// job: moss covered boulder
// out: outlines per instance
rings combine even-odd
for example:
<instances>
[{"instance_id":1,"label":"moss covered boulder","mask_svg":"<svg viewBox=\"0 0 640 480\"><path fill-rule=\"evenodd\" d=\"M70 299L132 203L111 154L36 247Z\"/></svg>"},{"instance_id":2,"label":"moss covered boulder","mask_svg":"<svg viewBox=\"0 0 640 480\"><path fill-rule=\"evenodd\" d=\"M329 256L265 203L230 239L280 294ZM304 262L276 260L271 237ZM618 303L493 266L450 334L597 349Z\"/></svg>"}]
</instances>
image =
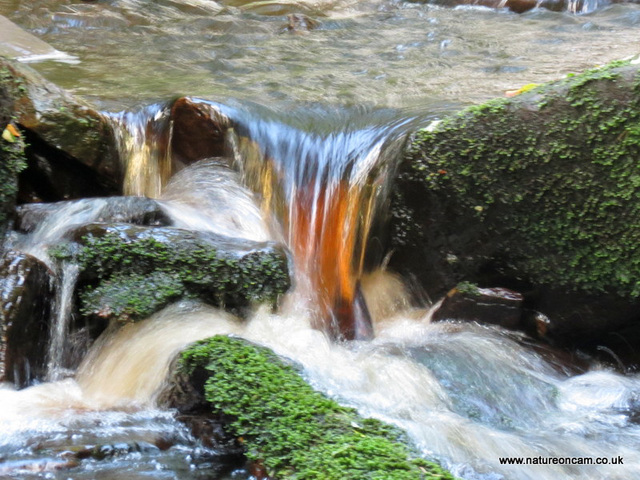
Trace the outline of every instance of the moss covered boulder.
<instances>
[{"instance_id":1,"label":"moss covered boulder","mask_svg":"<svg viewBox=\"0 0 640 480\"><path fill-rule=\"evenodd\" d=\"M408 444L402 432L377 420L362 418L354 409L341 406L310 387L300 376L296 368L267 349L237 338L218 336L194 344L183 352L177 360L171 388L164 396L170 406L191 411L204 408L215 415L224 423L225 430L241 442L248 458L265 468L269 476L280 480L293 479L344 480L383 479L387 480L422 479L454 479L451 475L436 464L420 458Z\"/></svg>"},{"instance_id":2,"label":"moss covered boulder","mask_svg":"<svg viewBox=\"0 0 640 480\"><path fill-rule=\"evenodd\" d=\"M210 304L228 307L242 307L256 302L275 303L279 295L287 291L290 285L287 254L281 245L269 242L261 243L199 231L192 231L169 227L149 227L126 224L89 224L78 229L72 234L74 243L52 248L53 256L80 264L79 291L81 309L86 315L124 320L135 320L144 318L173 301L183 297L197 298Z\"/></svg>"},{"instance_id":3,"label":"moss covered boulder","mask_svg":"<svg viewBox=\"0 0 640 480\"><path fill-rule=\"evenodd\" d=\"M551 316L557 336L577 340L590 340L637 321L640 293L640 157L640 74L638 62L619 62L538 87L513 98L495 100L437 121L415 133L400 168L393 209L394 268L417 275L431 296L437 297L462 280L486 286L511 287L526 293L525 304Z\"/></svg>"}]
</instances>

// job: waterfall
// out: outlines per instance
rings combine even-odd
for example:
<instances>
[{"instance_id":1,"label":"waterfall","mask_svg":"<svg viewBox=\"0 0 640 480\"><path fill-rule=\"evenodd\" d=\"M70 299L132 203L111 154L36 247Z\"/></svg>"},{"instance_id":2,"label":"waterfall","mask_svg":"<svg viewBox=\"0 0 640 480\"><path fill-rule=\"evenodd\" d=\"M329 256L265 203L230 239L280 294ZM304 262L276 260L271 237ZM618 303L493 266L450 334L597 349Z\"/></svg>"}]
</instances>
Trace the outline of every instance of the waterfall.
<instances>
[{"instance_id":1,"label":"waterfall","mask_svg":"<svg viewBox=\"0 0 640 480\"><path fill-rule=\"evenodd\" d=\"M153 104L138 112L124 112L120 115L113 115L114 122L121 127L116 129L119 147L124 163L125 176L124 181L124 195L147 196L153 198L158 197L172 172L172 162L170 145L172 132L169 104Z\"/></svg>"}]
</instances>

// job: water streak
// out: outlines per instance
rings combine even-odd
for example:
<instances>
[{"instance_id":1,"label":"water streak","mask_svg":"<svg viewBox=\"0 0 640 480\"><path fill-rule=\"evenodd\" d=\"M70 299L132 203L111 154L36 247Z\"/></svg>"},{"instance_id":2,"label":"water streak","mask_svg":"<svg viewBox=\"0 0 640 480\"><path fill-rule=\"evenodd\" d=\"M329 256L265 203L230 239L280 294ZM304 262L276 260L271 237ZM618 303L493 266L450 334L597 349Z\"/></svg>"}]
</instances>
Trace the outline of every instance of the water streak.
<instances>
[{"instance_id":1,"label":"water streak","mask_svg":"<svg viewBox=\"0 0 640 480\"><path fill-rule=\"evenodd\" d=\"M74 291L79 273L79 269L78 265L68 262L64 262L60 270L60 279L54 303L54 312L50 325L50 332L47 359L47 370L46 381L53 381L58 380L74 373L66 369L64 364L68 347L69 326L74 306Z\"/></svg>"},{"instance_id":2,"label":"water streak","mask_svg":"<svg viewBox=\"0 0 640 480\"><path fill-rule=\"evenodd\" d=\"M171 145L172 128L169 104L154 104L144 108L141 112L127 111L111 116L119 127L116 131L118 138L118 142L125 169L124 190L124 195L147 196L153 198L158 197L173 171L172 164Z\"/></svg>"}]
</instances>

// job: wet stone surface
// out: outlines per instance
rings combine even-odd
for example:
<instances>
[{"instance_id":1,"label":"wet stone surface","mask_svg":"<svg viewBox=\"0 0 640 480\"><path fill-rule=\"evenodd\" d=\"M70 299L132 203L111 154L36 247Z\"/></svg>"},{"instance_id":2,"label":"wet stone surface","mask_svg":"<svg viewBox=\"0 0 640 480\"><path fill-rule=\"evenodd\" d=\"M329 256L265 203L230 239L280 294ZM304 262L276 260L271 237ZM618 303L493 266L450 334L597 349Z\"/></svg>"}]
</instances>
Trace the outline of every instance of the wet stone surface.
<instances>
[{"instance_id":1,"label":"wet stone surface","mask_svg":"<svg viewBox=\"0 0 640 480\"><path fill-rule=\"evenodd\" d=\"M7 252L0 263L0 381L13 382L16 386L23 387L35 380L42 379L45 373L47 345L49 338L49 317L53 292L53 274L42 262L30 255L18 252Z\"/></svg>"}]
</instances>

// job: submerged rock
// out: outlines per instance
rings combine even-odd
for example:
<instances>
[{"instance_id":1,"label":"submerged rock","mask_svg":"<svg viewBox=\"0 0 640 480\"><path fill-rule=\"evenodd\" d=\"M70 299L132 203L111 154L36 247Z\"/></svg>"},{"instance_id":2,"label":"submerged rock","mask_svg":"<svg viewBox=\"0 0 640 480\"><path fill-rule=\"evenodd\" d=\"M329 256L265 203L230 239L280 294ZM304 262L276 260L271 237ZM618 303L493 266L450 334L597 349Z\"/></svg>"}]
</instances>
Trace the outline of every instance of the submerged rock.
<instances>
[{"instance_id":1,"label":"submerged rock","mask_svg":"<svg viewBox=\"0 0 640 480\"><path fill-rule=\"evenodd\" d=\"M246 457L260 467L262 473L283 480L298 478L330 480L360 480L364 478L383 478L391 480L428 479L454 480L452 476L438 465L418 457L408 444L402 432L375 419L362 418L354 409L341 406L310 387L291 364L276 356L272 351L237 338L218 336L197 343L183 351L176 361L167 392L163 396L167 405L180 410L203 409L218 416L226 433L236 438L244 446Z\"/></svg>"},{"instance_id":2,"label":"submerged rock","mask_svg":"<svg viewBox=\"0 0 640 480\"><path fill-rule=\"evenodd\" d=\"M597 340L604 334L638 322L640 301L640 252L636 247L640 240L640 187L637 160L640 156L640 98L637 87L640 70L637 62L619 62L534 89L513 98L494 100L451 116L415 133L401 165L392 207L392 269L417 276L431 298L437 298L462 280L484 285L498 285L524 292L527 307L547 315L551 320L547 335L554 340L580 344Z\"/></svg>"},{"instance_id":3,"label":"submerged rock","mask_svg":"<svg viewBox=\"0 0 640 480\"><path fill-rule=\"evenodd\" d=\"M0 263L0 381L12 382L19 387L25 387L35 380L45 378L47 348L49 337L49 323L52 295L52 273L42 262L28 254L16 252L7 252Z\"/></svg>"},{"instance_id":4,"label":"submerged rock","mask_svg":"<svg viewBox=\"0 0 640 480\"><path fill-rule=\"evenodd\" d=\"M97 222L113 223L118 222L139 225L168 226L172 223L168 216L164 211L159 203L152 199L144 197L107 197L105 198L94 198L59 202L49 203L34 203L17 206L16 214L15 230L22 233L32 233L45 220L52 215L76 205L81 209L94 212L92 221Z\"/></svg>"},{"instance_id":5,"label":"submerged rock","mask_svg":"<svg viewBox=\"0 0 640 480\"><path fill-rule=\"evenodd\" d=\"M146 227L123 224L89 224L76 230L71 236L77 244L53 248L57 257L70 257L80 265L81 307L85 313L104 318L119 318L123 320L135 320L145 317L181 296L195 297L211 304L229 307L243 307L255 302L274 303L290 286L287 255L283 247L272 242L259 242L227 237L208 232L183 230L169 227Z\"/></svg>"},{"instance_id":6,"label":"submerged rock","mask_svg":"<svg viewBox=\"0 0 640 480\"><path fill-rule=\"evenodd\" d=\"M517 292L501 288L480 288L470 283L464 283L458 285L447 294L440 307L434 312L432 317L433 321L449 320L470 321L497 325L511 329L522 328L522 308L523 296Z\"/></svg>"},{"instance_id":7,"label":"submerged rock","mask_svg":"<svg viewBox=\"0 0 640 480\"><path fill-rule=\"evenodd\" d=\"M0 14L0 55L21 61L26 62L50 60L56 60L66 62L77 62L77 59L54 48L50 45L26 31Z\"/></svg>"},{"instance_id":8,"label":"submerged rock","mask_svg":"<svg viewBox=\"0 0 640 480\"><path fill-rule=\"evenodd\" d=\"M318 28L319 24L320 23L304 14L299 14L293 13L287 15L287 24L282 28L282 32L286 32L296 34L303 34L315 29Z\"/></svg>"}]
</instances>

